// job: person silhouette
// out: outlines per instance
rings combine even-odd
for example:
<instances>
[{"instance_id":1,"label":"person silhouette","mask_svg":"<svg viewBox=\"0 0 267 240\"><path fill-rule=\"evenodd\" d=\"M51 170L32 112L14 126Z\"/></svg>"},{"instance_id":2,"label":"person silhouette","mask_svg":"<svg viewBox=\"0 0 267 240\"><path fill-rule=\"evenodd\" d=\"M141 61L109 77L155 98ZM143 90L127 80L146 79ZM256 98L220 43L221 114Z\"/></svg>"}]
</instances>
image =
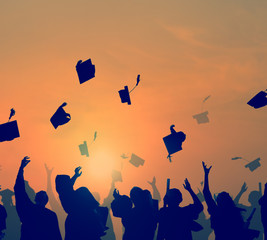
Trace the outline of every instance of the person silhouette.
<instances>
[{"instance_id":1,"label":"person silhouette","mask_svg":"<svg viewBox=\"0 0 267 240\"><path fill-rule=\"evenodd\" d=\"M245 182L242 186L240 191L234 200L234 201L237 206L238 207L246 210L244 214L243 212L243 215L245 219L249 218L250 214L254 211L254 213L250 223L250 227L260 232L259 237L256 239L261 240L263 239L263 232L264 230L261 221L261 216L260 209L259 200L261 197L261 183L259 183L259 191L255 191L255 190L250 192L248 197L248 201L250 204L250 206L249 206L239 203L240 200L242 195L247 191L247 186Z\"/></svg>"},{"instance_id":2,"label":"person silhouette","mask_svg":"<svg viewBox=\"0 0 267 240\"><path fill-rule=\"evenodd\" d=\"M157 210L156 208L150 192L147 190L143 190L138 187L133 187L130 192L130 198L125 195L121 196L117 190L115 189L113 194L114 200L111 205L112 211L114 216L122 218L122 223L125 229L123 236L123 240L132 240L136 239L145 240L153 240L155 232L157 225Z\"/></svg>"},{"instance_id":3,"label":"person silhouette","mask_svg":"<svg viewBox=\"0 0 267 240\"><path fill-rule=\"evenodd\" d=\"M5 233L3 232L6 228L6 225L7 213L4 206L0 204L0 240L4 238L5 237ZM0 188L1 190L1 185Z\"/></svg>"},{"instance_id":4,"label":"person silhouette","mask_svg":"<svg viewBox=\"0 0 267 240\"><path fill-rule=\"evenodd\" d=\"M24 173L24 169L28 164L30 162L29 157L25 156L22 160L17 176L14 188L15 194L16 206L17 212L21 222L21 240L48 240L46 239L55 240L62 240L59 229L57 217L55 213L45 207L48 201L48 197L45 191L41 191L36 194L35 199L35 204L30 200L25 188Z\"/></svg>"},{"instance_id":5,"label":"person silhouette","mask_svg":"<svg viewBox=\"0 0 267 240\"><path fill-rule=\"evenodd\" d=\"M157 240L168 240L175 239L192 240L192 235L191 231L196 230L196 231L202 229L201 226L194 222L198 217L198 216L203 210L203 206L202 204L192 189L188 180L185 179L184 187L190 194L193 200L193 204L183 207L179 206L183 199L180 190L175 188L167 190L167 192L164 198L164 203L165 207L161 208L159 212L159 223ZM198 226L197 230L195 229L195 226Z\"/></svg>"},{"instance_id":6,"label":"person silhouette","mask_svg":"<svg viewBox=\"0 0 267 240\"><path fill-rule=\"evenodd\" d=\"M257 233L252 230L248 228L243 219L241 213L245 209L238 208L231 197L228 192L222 192L217 195L216 202L212 197L209 187L209 174L211 167L210 165L209 169L203 161L202 163L204 171L204 187L203 191L204 197L208 207L208 211L210 215L211 222L211 226L214 230L216 240L222 240L229 239L227 240L246 239L253 239L256 237Z\"/></svg>"},{"instance_id":7,"label":"person silhouette","mask_svg":"<svg viewBox=\"0 0 267 240\"><path fill-rule=\"evenodd\" d=\"M2 195L2 200L1 198L4 207L5 207L7 214L6 224L6 228L4 240L19 240L20 238L21 223L17 213L15 205L14 206L12 197L14 194L15 193L11 190L9 189L5 189L1 191L0 192L1 197Z\"/></svg>"},{"instance_id":8,"label":"person silhouette","mask_svg":"<svg viewBox=\"0 0 267 240\"><path fill-rule=\"evenodd\" d=\"M264 230L264 239L267 240L267 184L266 182L263 196L259 199L259 203L261 207L261 219Z\"/></svg>"},{"instance_id":9,"label":"person silhouette","mask_svg":"<svg viewBox=\"0 0 267 240\"><path fill-rule=\"evenodd\" d=\"M64 240L65 234L65 225L64 227L65 221L67 216L64 210L59 202L56 198L54 194L54 192L52 188L51 177L53 170L53 168L50 169L45 163L45 167L47 176L47 193L49 198L49 202L48 203L50 204L52 211L53 211L57 214L58 218L59 226L62 237Z\"/></svg>"},{"instance_id":10,"label":"person silhouette","mask_svg":"<svg viewBox=\"0 0 267 240\"><path fill-rule=\"evenodd\" d=\"M81 167L76 167L74 176L71 178L67 175L56 175L56 189L59 195L60 200L63 208L68 215L65 222L65 240L88 240L86 239L95 240L100 240L101 236L105 236L105 230L107 230L105 226L105 221L97 210L98 210L99 204L95 199L90 191L85 187L81 187L75 190L73 187L75 182L77 178L81 176L82 172L80 173Z\"/></svg>"},{"instance_id":11,"label":"person silhouette","mask_svg":"<svg viewBox=\"0 0 267 240\"><path fill-rule=\"evenodd\" d=\"M124 240L128 240L133 239L132 237L134 229L133 230L132 210L133 204L131 200L128 196L124 195L120 195L118 190L116 189L114 189L113 195L114 199L111 204L111 209L114 217L118 217L122 219L121 220L123 227L123 235L122 239Z\"/></svg>"}]
</instances>

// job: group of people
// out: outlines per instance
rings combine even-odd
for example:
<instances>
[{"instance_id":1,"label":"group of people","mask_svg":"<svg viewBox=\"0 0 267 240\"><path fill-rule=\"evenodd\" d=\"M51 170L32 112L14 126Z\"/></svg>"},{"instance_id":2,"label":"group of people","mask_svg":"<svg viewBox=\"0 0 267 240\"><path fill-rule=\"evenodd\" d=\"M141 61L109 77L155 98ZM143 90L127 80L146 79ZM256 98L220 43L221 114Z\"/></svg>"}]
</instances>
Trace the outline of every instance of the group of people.
<instances>
[{"instance_id":1,"label":"group of people","mask_svg":"<svg viewBox=\"0 0 267 240\"><path fill-rule=\"evenodd\" d=\"M55 179L56 190L65 213L64 217L65 225L60 227L57 215L53 210L58 206L55 199L49 199L48 195L52 192L51 185L51 169L46 168L48 178L48 194L44 191L37 192L33 202L26 191L24 176L24 169L30 162L29 157L24 157L19 168L14 188L16 204L16 209L21 225L20 240L63 240L101 240L105 239L116 240L110 216L110 207L114 217L121 218L123 229L123 240L192 240L194 233L202 232L205 227L200 220L203 213L203 204L199 198L192 189L189 182L186 178L183 187L191 196L193 203L182 207L183 196L180 190L175 188L168 189L163 199L163 207L159 208L160 195L155 184L155 177L150 184L153 189L153 197L149 190L144 190L136 186L131 189L129 196L120 194L113 181L109 196L104 202L104 206L100 206L99 201L96 194L90 192L87 187L74 188L75 181L82 173L80 167L76 168L72 177L65 175L57 175ZM258 197L259 209L242 207L239 200L248 187L244 184L234 200L227 192L221 192L216 196L212 196L209 186L209 174L211 169L203 161L204 179L203 193L210 217L206 222L210 222L210 228L214 230L215 240L231 240L242 239L246 240L263 239L263 234L258 226L254 227L251 223L258 211L262 226L264 233L264 239L267 239L267 183L265 187L264 194L260 197L256 192L250 200ZM5 239L6 220L9 215L4 206L0 205L0 239ZM52 209L52 211L45 207L49 200ZM204 238L193 238L201 240L208 239L208 235ZM249 209L246 219L244 212Z\"/></svg>"}]
</instances>

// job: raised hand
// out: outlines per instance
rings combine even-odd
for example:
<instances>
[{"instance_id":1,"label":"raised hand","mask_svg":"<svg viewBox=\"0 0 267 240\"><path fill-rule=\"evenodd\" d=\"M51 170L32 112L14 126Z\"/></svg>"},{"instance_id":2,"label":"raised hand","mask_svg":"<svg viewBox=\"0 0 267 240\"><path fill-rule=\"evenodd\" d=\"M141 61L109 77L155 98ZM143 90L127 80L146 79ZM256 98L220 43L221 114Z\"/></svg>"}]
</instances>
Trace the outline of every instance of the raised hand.
<instances>
[{"instance_id":1,"label":"raised hand","mask_svg":"<svg viewBox=\"0 0 267 240\"><path fill-rule=\"evenodd\" d=\"M82 173L83 172L79 170L81 170L81 167L80 166L76 168L75 171L75 175L76 177L80 177Z\"/></svg>"},{"instance_id":2,"label":"raised hand","mask_svg":"<svg viewBox=\"0 0 267 240\"><path fill-rule=\"evenodd\" d=\"M46 164L45 162L45 167L47 174L47 175L51 175L54 168L49 169L47 165Z\"/></svg>"},{"instance_id":3,"label":"raised hand","mask_svg":"<svg viewBox=\"0 0 267 240\"><path fill-rule=\"evenodd\" d=\"M185 179L185 183L183 184L184 188L188 191L192 190L191 187L191 186L187 178Z\"/></svg>"},{"instance_id":4,"label":"raised hand","mask_svg":"<svg viewBox=\"0 0 267 240\"><path fill-rule=\"evenodd\" d=\"M247 191L248 187L247 186L245 181L241 188L241 192L243 193Z\"/></svg>"},{"instance_id":5,"label":"raised hand","mask_svg":"<svg viewBox=\"0 0 267 240\"><path fill-rule=\"evenodd\" d=\"M114 189L113 194L113 196L115 199L120 196L119 191L116 189Z\"/></svg>"},{"instance_id":6,"label":"raised hand","mask_svg":"<svg viewBox=\"0 0 267 240\"><path fill-rule=\"evenodd\" d=\"M30 161L28 156L26 156L22 159L21 164L20 168L21 167L23 170L25 168Z\"/></svg>"},{"instance_id":7,"label":"raised hand","mask_svg":"<svg viewBox=\"0 0 267 240\"><path fill-rule=\"evenodd\" d=\"M208 169L207 166L203 161L202 163L205 174L209 174L210 170L212 167L211 165Z\"/></svg>"},{"instance_id":8,"label":"raised hand","mask_svg":"<svg viewBox=\"0 0 267 240\"><path fill-rule=\"evenodd\" d=\"M152 182L148 181L147 181L152 187L156 185L156 179L154 175Z\"/></svg>"}]
</instances>

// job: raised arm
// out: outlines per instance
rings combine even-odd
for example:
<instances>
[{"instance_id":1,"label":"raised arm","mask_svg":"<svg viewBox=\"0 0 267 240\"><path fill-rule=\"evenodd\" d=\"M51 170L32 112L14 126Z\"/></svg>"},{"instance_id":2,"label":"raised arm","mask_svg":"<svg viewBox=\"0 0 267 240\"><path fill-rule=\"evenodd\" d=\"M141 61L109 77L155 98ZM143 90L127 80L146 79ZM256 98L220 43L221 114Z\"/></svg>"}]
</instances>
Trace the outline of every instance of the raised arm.
<instances>
[{"instance_id":1,"label":"raised arm","mask_svg":"<svg viewBox=\"0 0 267 240\"><path fill-rule=\"evenodd\" d=\"M188 180L186 179L185 178L185 183L183 185L185 189L189 192L193 200L193 204L198 212L201 213L199 212L203 211L203 206L201 202L197 196L192 189L190 184Z\"/></svg>"},{"instance_id":2,"label":"raised arm","mask_svg":"<svg viewBox=\"0 0 267 240\"><path fill-rule=\"evenodd\" d=\"M28 156L25 156L21 162L21 163L17 176L14 188L16 202L16 206L18 214L20 218L23 218L24 214L23 215L24 211L26 215L28 205L33 204L29 198L27 194L25 189L24 174L24 169L30 161Z\"/></svg>"},{"instance_id":3,"label":"raised arm","mask_svg":"<svg viewBox=\"0 0 267 240\"><path fill-rule=\"evenodd\" d=\"M115 189L115 182L112 180L111 186L108 196L104 199L103 204L103 206L108 206L106 207L110 208L111 202L112 202L114 198L113 194Z\"/></svg>"},{"instance_id":4,"label":"raised arm","mask_svg":"<svg viewBox=\"0 0 267 240\"><path fill-rule=\"evenodd\" d=\"M151 185L153 192L153 199L159 200L157 201L160 202L161 200L161 196L156 186L156 179L154 176L152 182L148 182L150 181L147 182Z\"/></svg>"},{"instance_id":5,"label":"raised arm","mask_svg":"<svg viewBox=\"0 0 267 240\"><path fill-rule=\"evenodd\" d=\"M240 199L243 194L247 191L247 186L245 182L244 183L242 186L240 191L235 198L234 201L235 204L239 204Z\"/></svg>"},{"instance_id":6,"label":"raised arm","mask_svg":"<svg viewBox=\"0 0 267 240\"><path fill-rule=\"evenodd\" d=\"M206 203L207 204L209 213L215 208L216 208L216 204L213 198L212 197L209 187L209 173L212 166L211 165L208 169L207 166L203 161L202 163L204 171L204 184L203 193Z\"/></svg>"},{"instance_id":7,"label":"raised arm","mask_svg":"<svg viewBox=\"0 0 267 240\"><path fill-rule=\"evenodd\" d=\"M60 204L57 200L52 189L51 176L53 169L54 168L49 169L47 165L45 163L45 167L47 175L47 192L49 199L49 203L51 207L54 212L59 213L63 210Z\"/></svg>"},{"instance_id":8,"label":"raised arm","mask_svg":"<svg viewBox=\"0 0 267 240\"><path fill-rule=\"evenodd\" d=\"M75 173L71 179L71 182L74 187L75 182L77 179L77 178L81 176L82 172L81 170L80 172L81 168L80 166L75 169Z\"/></svg>"}]
</instances>

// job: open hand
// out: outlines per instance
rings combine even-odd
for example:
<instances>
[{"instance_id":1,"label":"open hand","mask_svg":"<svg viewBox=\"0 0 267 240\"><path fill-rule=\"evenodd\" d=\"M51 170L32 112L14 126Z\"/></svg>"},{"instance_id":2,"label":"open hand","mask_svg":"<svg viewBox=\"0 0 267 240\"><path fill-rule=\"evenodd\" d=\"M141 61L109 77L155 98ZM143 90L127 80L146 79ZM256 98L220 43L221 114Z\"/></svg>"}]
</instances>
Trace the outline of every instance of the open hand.
<instances>
[{"instance_id":1,"label":"open hand","mask_svg":"<svg viewBox=\"0 0 267 240\"><path fill-rule=\"evenodd\" d=\"M80 166L76 168L75 171L75 175L78 177L80 177L82 173L83 172L79 170L81 170L81 167Z\"/></svg>"},{"instance_id":2,"label":"open hand","mask_svg":"<svg viewBox=\"0 0 267 240\"><path fill-rule=\"evenodd\" d=\"M205 174L209 174L210 170L212 167L211 165L208 169L207 166L203 161L202 163Z\"/></svg>"},{"instance_id":3,"label":"open hand","mask_svg":"<svg viewBox=\"0 0 267 240\"><path fill-rule=\"evenodd\" d=\"M247 191L248 188L245 181L241 188L241 192L243 192L243 193Z\"/></svg>"},{"instance_id":4,"label":"open hand","mask_svg":"<svg viewBox=\"0 0 267 240\"><path fill-rule=\"evenodd\" d=\"M186 177L185 182L183 185L186 190L189 191L191 190L191 186L187 178Z\"/></svg>"},{"instance_id":5,"label":"open hand","mask_svg":"<svg viewBox=\"0 0 267 240\"><path fill-rule=\"evenodd\" d=\"M47 175L51 175L52 172L54 168L49 169L47 165L46 164L45 162L45 167L47 174Z\"/></svg>"},{"instance_id":6,"label":"open hand","mask_svg":"<svg viewBox=\"0 0 267 240\"><path fill-rule=\"evenodd\" d=\"M25 156L21 162L21 168L25 168L30 161L28 156Z\"/></svg>"},{"instance_id":7,"label":"open hand","mask_svg":"<svg viewBox=\"0 0 267 240\"><path fill-rule=\"evenodd\" d=\"M151 186L155 186L156 184L156 179L154 175L152 182L148 181L147 181Z\"/></svg>"},{"instance_id":8,"label":"open hand","mask_svg":"<svg viewBox=\"0 0 267 240\"><path fill-rule=\"evenodd\" d=\"M113 196L115 199L120 196L119 191L116 189L114 189L113 194Z\"/></svg>"}]
</instances>

